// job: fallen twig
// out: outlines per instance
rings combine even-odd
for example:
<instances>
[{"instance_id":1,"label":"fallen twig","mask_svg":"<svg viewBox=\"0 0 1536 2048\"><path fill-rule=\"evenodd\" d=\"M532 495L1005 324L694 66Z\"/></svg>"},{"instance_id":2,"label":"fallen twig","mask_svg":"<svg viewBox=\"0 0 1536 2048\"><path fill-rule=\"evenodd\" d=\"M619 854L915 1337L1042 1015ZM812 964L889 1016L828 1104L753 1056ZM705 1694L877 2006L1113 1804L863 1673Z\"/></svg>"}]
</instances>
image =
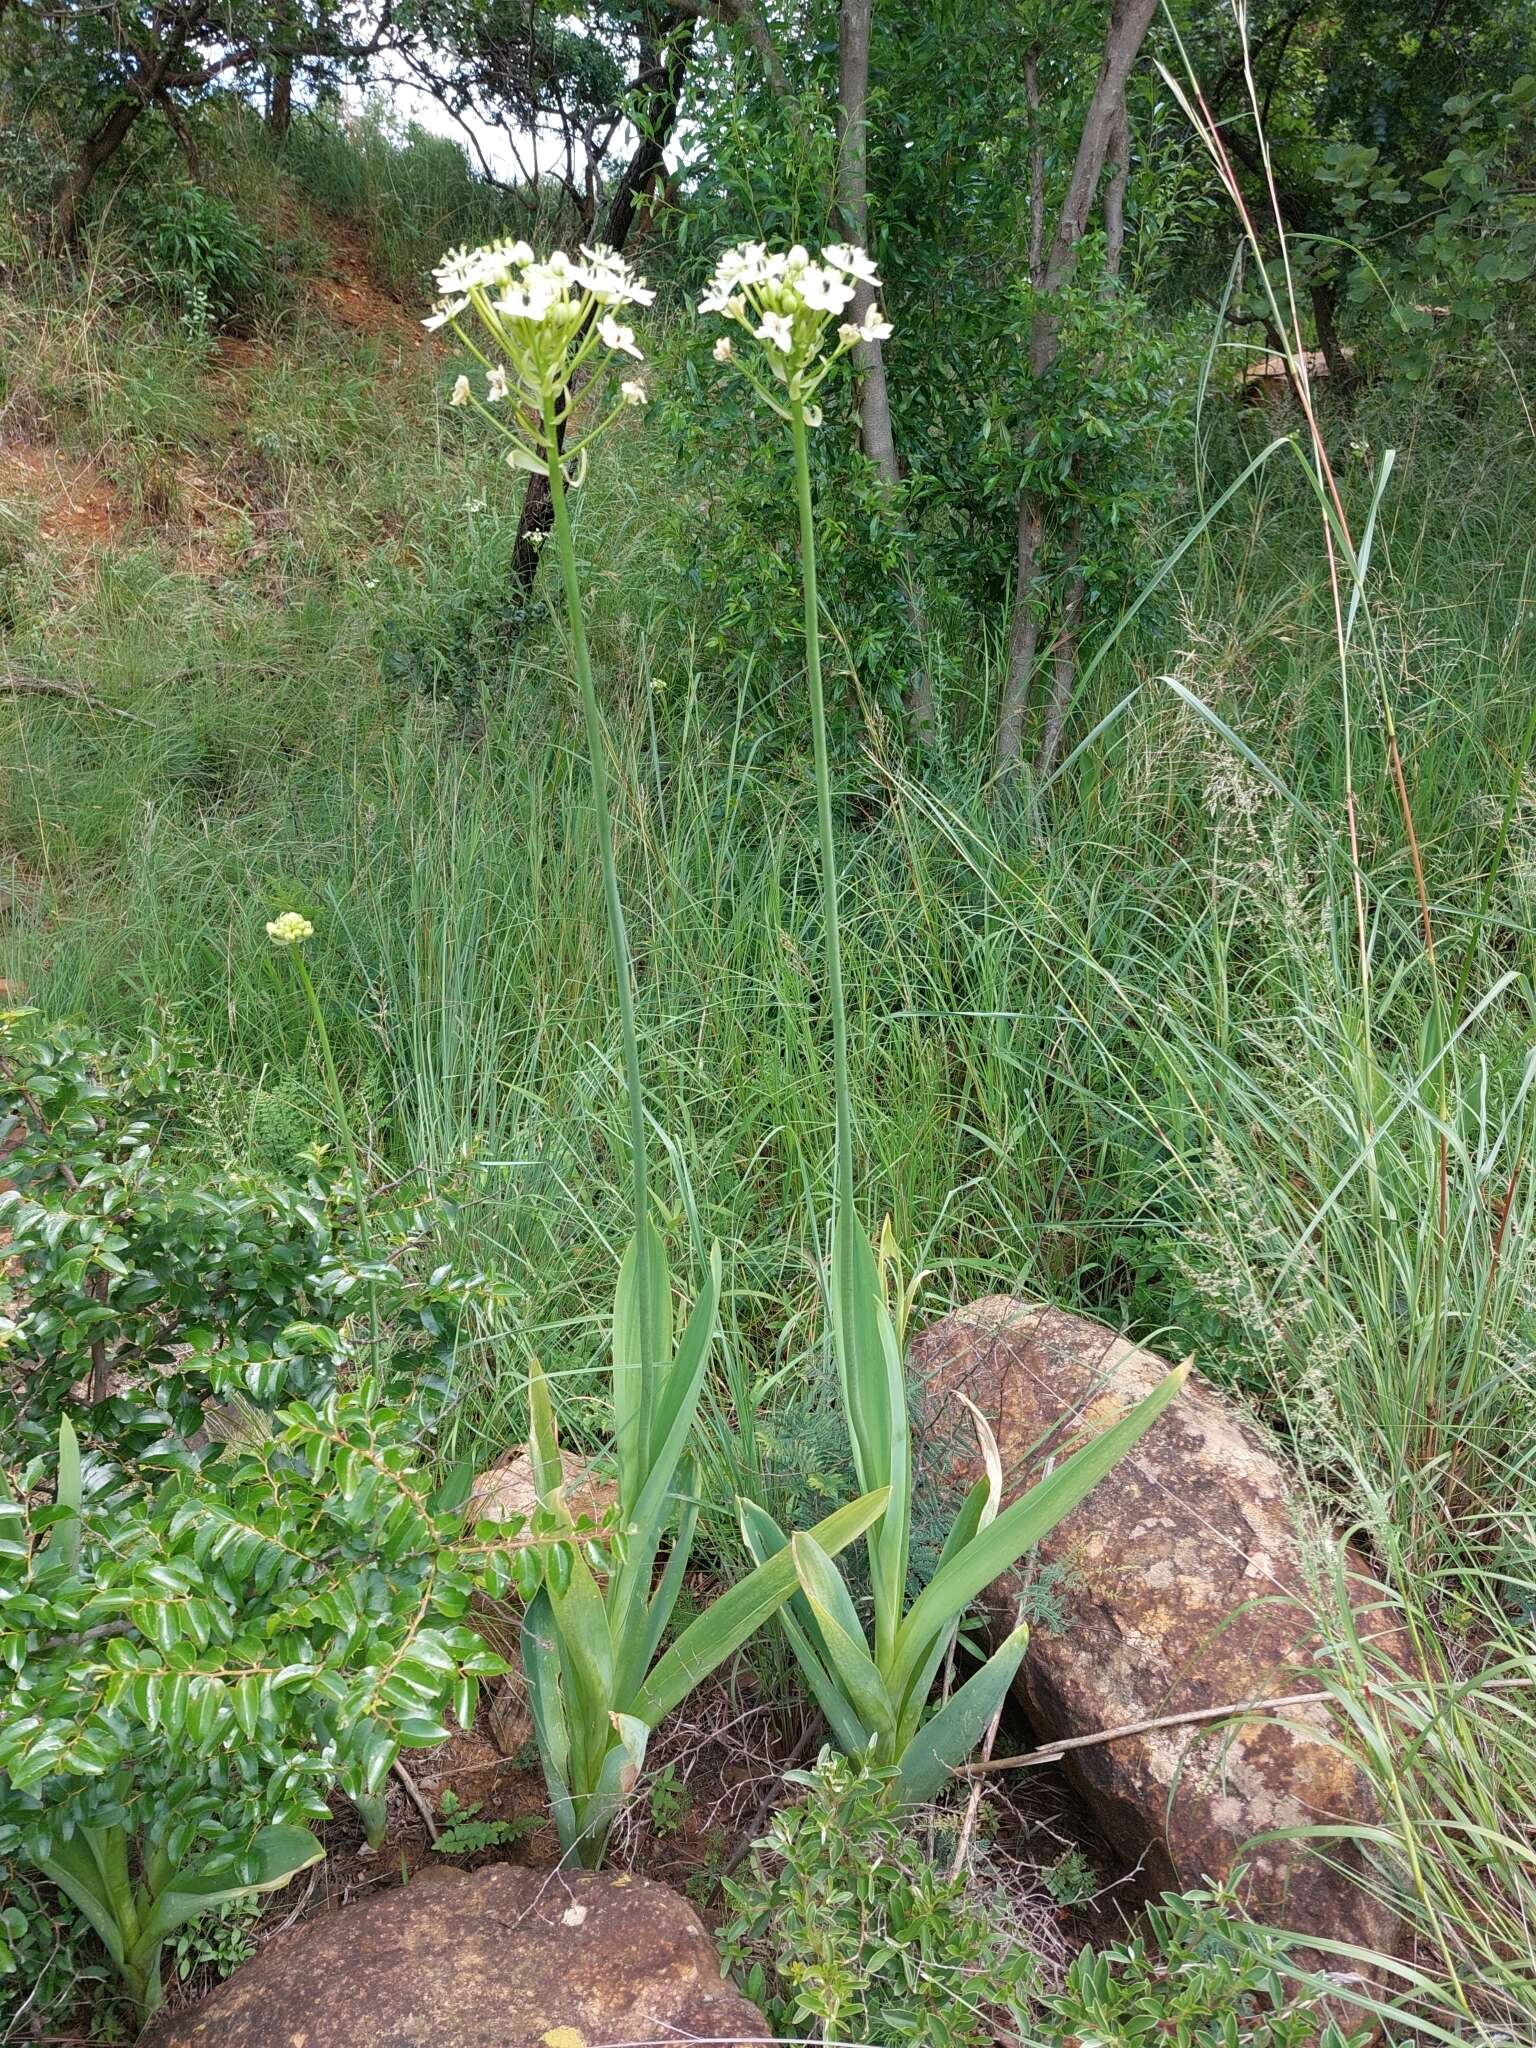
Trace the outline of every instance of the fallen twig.
<instances>
[{"instance_id":1,"label":"fallen twig","mask_svg":"<svg viewBox=\"0 0 1536 2048\"><path fill-rule=\"evenodd\" d=\"M439 1831L436 1820L430 1806L405 1768L402 1761L397 1758L391 1767L424 1822L431 1842L435 1844L439 1838Z\"/></svg>"},{"instance_id":2,"label":"fallen twig","mask_svg":"<svg viewBox=\"0 0 1536 2048\"><path fill-rule=\"evenodd\" d=\"M0 674L0 689L16 694L33 694L59 697L89 709L147 724L153 721L123 707L106 703L90 694L82 685L63 679L7 674Z\"/></svg>"},{"instance_id":3,"label":"fallen twig","mask_svg":"<svg viewBox=\"0 0 1536 2048\"><path fill-rule=\"evenodd\" d=\"M1334 1694L1320 1690L1231 1703L1118 1725L1083 1735L1064 1738L1019 1755L986 1759L956 1768L957 1776L970 1776L1025 1768L1055 1761L1065 1753L1165 1729L1301 1705L1327 1702Z\"/></svg>"}]
</instances>

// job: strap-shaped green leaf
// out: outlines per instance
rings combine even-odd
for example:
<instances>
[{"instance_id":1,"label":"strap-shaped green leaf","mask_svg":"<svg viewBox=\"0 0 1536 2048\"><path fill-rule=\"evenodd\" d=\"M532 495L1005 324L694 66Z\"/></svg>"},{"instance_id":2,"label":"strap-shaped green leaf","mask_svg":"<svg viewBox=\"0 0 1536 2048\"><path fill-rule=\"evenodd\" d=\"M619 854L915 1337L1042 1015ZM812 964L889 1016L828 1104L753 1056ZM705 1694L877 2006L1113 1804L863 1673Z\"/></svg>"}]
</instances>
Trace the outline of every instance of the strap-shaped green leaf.
<instances>
[{"instance_id":1,"label":"strap-shaped green leaf","mask_svg":"<svg viewBox=\"0 0 1536 2048\"><path fill-rule=\"evenodd\" d=\"M529 1603L524 1615L520 1639L520 1654L528 1689L529 1708L534 1721L546 1787L562 1847L569 1850L575 1837L575 1821L570 1789L570 1734L560 1687L554 1616L547 1591L541 1588Z\"/></svg>"},{"instance_id":2,"label":"strap-shaped green leaf","mask_svg":"<svg viewBox=\"0 0 1536 2048\"><path fill-rule=\"evenodd\" d=\"M55 1844L51 1854L38 1860L38 1867L79 1909L99 1936L113 1961L121 1968L126 1960L122 1932L102 1890L98 1868L83 1839L77 1835Z\"/></svg>"},{"instance_id":3,"label":"strap-shaped green leaf","mask_svg":"<svg viewBox=\"0 0 1536 2048\"><path fill-rule=\"evenodd\" d=\"M777 1617L812 1693L844 1755L862 1754L874 1731L861 1723L825 1662L825 1652L810 1605L798 1588L781 1607ZM740 1500L738 1506L744 1542L755 1563L761 1563L787 1547L789 1539L766 1510L751 1501Z\"/></svg>"},{"instance_id":4,"label":"strap-shaped green leaf","mask_svg":"<svg viewBox=\"0 0 1536 2048\"><path fill-rule=\"evenodd\" d=\"M831 1315L839 1375L860 1486L888 1488L889 1505L869 1549L875 1608L876 1658L890 1655L904 1599L909 1556L911 1477L910 1433L901 1357L868 1239L854 1214L840 1212L834 1227L831 1266Z\"/></svg>"},{"instance_id":5,"label":"strap-shaped green leaf","mask_svg":"<svg viewBox=\"0 0 1536 2048\"><path fill-rule=\"evenodd\" d=\"M297 1873L323 1859L325 1850L308 1829L276 1824L261 1831L244 1854L236 1858L220 1855L199 1860L177 1872L166 1890L157 1897L128 1960L130 1967L144 1969L166 1938L181 1924L233 1899L279 1889Z\"/></svg>"},{"instance_id":6,"label":"strap-shaped green leaf","mask_svg":"<svg viewBox=\"0 0 1536 2048\"><path fill-rule=\"evenodd\" d=\"M547 1378L539 1361L534 1358L529 1367L528 1388L530 1444L535 1490L541 1502L547 1504L556 1498L563 1483L563 1472L553 1409Z\"/></svg>"},{"instance_id":7,"label":"strap-shaped green leaf","mask_svg":"<svg viewBox=\"0 0 1536 2048\"><path fill-rule=\"evenodd\" d=\"M642 1682L656 1654L683 1585L700 1512L697 1472L691 1457L684 1461L677 1479L682 1502L678 1528L674 1534L667 1564L644 1611L626 1614L623 1631L616 1639L615 1700L622 1709Z\"/></svg>"},{"instance_id":8,"label":"strap-shaped green leaf","mask_svg":"<svg viewBox=\"0 0 1536 2048\"><path fill-rule=\"evenodd\" d=\"M67 1517L54 1525L45 1548L72 1574L77 1568L80 1553L82 1485L81 1460L78 1436L68 1415L61 1413L59 1428L59 1455L55 1505L67 1511Z\"/></svg>"},{"instance_id":9,"label":"strap-shaped green leaf","mask_svg":"<svg viewBox=\"0 0 1536 2048\"><path fill-rule=\"evenodd\" d=\"M638 1501L648 1467L651 1424L658 1378L671 1358L671 1315L670 1276L664 1243L648 1218L632 1235L622 1260L616 1288L613 1325L613 1408L621 1503L628 1514Z\"/></svg>"},{"instance_id":10,"label":"strap-shaped green leaf","mask_svg":"<svg viewBox=\"0 0 1536 2048\"><path fill-rule=\"evenodd\" d=\"M963 1614L972 1600L1055 1527L1129 1451L1176 1396L1190 1370L1188 1361L1173 1369L1157 1388L1003 1511L956 1556L940 1568L914 1602L899 1632L896 1658L890 1681L893 1694L904 1694L935 1633Z\"/></svg>"},{"instance_id":11,"label":"strap-shaped green leaf","mask_svg":"<svg viewBox=\"0 0 1536 2048\"><path fill-rule=\"evenodd\" d=\"M1013 1631L981 1668L972 1675L929 1720L921 1725L899 1758L899 1796L914 1804L933 1799L946 1783L953 1768L969 1756L1004 1701L1027 1646L1029 1630L1024 1624Z\"/></svg>"},{"instance_id":12,"label":"strap-shaped green leaf","mask_svg":"<svg viewBox=\"0 0 1536 2048\"><path fill-rule=\"evenodd\" d=\"M792 1555L783 1551L754 1570L718 1598L707 1611L690 1625L658 1662L633 1703L632 1711L651 1728L782 1605L797 1583ZM884 1510L888 1496L886 1489L878 1489L835 1511L811 1532L823 1549L831 1556L862 1534Z\"/></svg>"},{"instance_id":13,"label":"strap-shaped green leaf","mask_svg":"<svg viewBox=\"0 0 1536 2048\"><path fill-rule=\"evenodd\" d=\"M880 1674L870 1656L853 1604L839 1572L813 1538L799 1533L791 1538L790 1546L801 1588L816 1618L831 1673L861 1721L884 1737L894 1734L893 1705Z\"/></svg>"}]
</instances>

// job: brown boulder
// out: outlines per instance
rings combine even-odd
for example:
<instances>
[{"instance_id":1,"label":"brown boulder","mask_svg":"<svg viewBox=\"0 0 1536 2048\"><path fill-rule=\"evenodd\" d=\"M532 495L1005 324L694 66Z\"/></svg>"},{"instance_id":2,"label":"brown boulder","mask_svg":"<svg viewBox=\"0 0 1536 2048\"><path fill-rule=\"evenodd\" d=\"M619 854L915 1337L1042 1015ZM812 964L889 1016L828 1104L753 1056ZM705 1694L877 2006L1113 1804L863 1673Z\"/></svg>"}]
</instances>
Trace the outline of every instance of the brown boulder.
<instances>
[{"instance_id":1,"label":"brown boulder","mask_svg":"<svg viewBox=\"0 0 1536 2048\"><path fill-rule=\"evenodd\" d=\"M1137 1447L1039 1547L1038 1564L1064 1566L1065 1629L1036 1625L1014 1688L1041 1743L1168 1715L1316 1689L1306 1670L1318 1641L1301 1546L1309 1539L1280 1462L1231 1402L1194 1376ZM1330 1727L1327 1707L1308 1704L1271 1715L1153 1731L1074 1751L1064 1760L1105 1832L1162 1888L1226 1878L1237 1861L1245 1863L1244 1902L1255 1919L1390 1952L1397 1930L1389 1913L1300 1842L1248 1843L1270 1831L1377 1818L1367 1782L1339 1750L1305 1731ZM1110 1422L1164 1378L1167 1363L1084 1318L1000 1296L984 1298L929 1327L911 1346L932 1437L929 1474L957 1486L975 1478L974 1444L947 1427L945 1395L957 1390L974 1402L996 1431L1005 1473L1005 1501L1041 1475L1048 1457ZM1383 1636L1383 1590L1359 1568L1351 1589L1362 1633L1401 1656L1402 1645ZM1020 1582L1010 1575L983 1596L994 1628L1013 1626ZM1358 1852L1334 1842L1330 1860L1349 1867Z\"/></svg>"},{"instance_id":2,"label":"brown boulder","mask_svg":"<svg viewBox=\"0 0 1536 2048\"><path fill-rule=\"evenodd\" d=\"M448 1867L305 1924L275 1940L194 2008L155 2019L139 2048L601 2048L601 2044L674 2039L744 2044L767 2034L761 2015L723 1978L718 1958L693 1908L665 1886L619 1873L548 1873L499 1863L471 1875Z\"/></svg>"}]
</instances>

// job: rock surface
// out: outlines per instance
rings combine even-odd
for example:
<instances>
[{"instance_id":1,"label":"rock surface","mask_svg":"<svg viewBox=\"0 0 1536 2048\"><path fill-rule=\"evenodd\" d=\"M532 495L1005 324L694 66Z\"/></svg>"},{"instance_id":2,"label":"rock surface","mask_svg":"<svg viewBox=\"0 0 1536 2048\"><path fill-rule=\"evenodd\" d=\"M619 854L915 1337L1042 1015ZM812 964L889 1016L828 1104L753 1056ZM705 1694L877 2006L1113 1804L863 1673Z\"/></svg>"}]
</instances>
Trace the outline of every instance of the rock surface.
<instances>
[{"instance_id":1,"label":"rock surface","mask_svg":"<svg viewBox=\"0 0 1536 2048\"><path fill-rule=\"evenodd\" d=\"M313 1921L272 1942L195 2008L156 2019L139 2048L601 2048L601 2044L676 2039L728 2044L759 2040L768 2032L760 2014L723 1979L716 1954L693 1908L664 1886L624 1874L548 1873L498 1863L471 1875L447 1867Z\"/></svg>"},{"instance_id":2,"label":"rock surface","mask_svg":"<svg viewBox=\"0 0 1536 2048\"><path fill-rule=\"evenodd\" d=\"M1230 1402L1194 1376L1137 1447L1042 1544L1037 1563L1063 1567L1064 1630L1037 1624L1015 1688L1040 1743L1161 1716L1315 1688L1304 1667L1316 1641L1301 1547L1306 1538L1281 1464ZM1155 1889L1226 1877L1248 1842L1273 1830L1375 1817L1370 1790L1351 1762L1305 1730L1328 1728L1328 1710L1318 1705L1213 1725L1162 1729L1073 1752L1064 1760L1100 1823L1122 1851L1142 1857ZM1005 1471L1005 1502L1042 1474L1047 1458L1114 1420L1162 1379L1168 1365L1087 1319L1000 1296L984 1298L922 1332L911 1347L933 1443L928 1471L945 1486L969 1484L979 1468L949 1392L965 1393L995 1427ZM1269 1841L1247 1850L1244 1901L1254 1918L1390 1952L1398 1932L1390 1914L1299 1844ZM1359 1569L1351 1589L1362 1635L1402 1658L1404 1646L1383 1632L1382 1589ZM995 1628L1013 1626L1020 1582L1008 1577L984 1596ZM1344 1842L1328 1852L1343 1864L1357 1854Z\"/></svg>"}]
</instances>

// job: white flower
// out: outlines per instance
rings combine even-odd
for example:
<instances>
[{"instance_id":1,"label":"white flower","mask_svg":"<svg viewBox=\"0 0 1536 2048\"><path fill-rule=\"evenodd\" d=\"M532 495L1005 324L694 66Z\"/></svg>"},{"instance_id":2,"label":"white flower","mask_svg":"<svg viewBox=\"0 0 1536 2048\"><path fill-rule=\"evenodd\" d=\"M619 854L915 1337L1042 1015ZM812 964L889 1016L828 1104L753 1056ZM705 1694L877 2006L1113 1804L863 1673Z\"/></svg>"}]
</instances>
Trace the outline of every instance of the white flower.
<instances>
[{"instance_id":1,"label":"white flower","mask_svg":"<svg viewBox=\"0 0 1536 2048\"><path fill-rule=\"evenodd\" d=\"M279 947L287 947L306 940L313 935L314 926L303 914L288 910L266 924L266 930L270 940Z\"/></svg>"},{"instance_id":2,"label":"white flower","mask_svg":"<svg viewBox=\"0 0 1536 2048\"><path fill-rule=\"evenodd\" d=\"M631 303L647 306L654 302L655 293L621 256L601 245L591 247L585 245L581 248L587 289L600 305Z\"/></svg>"},{"instance_id":3,"label":"white flower","mask_svg":"<svg viewBox=\"0 0 1536 2048\"><path fill-rule=\"evenodd\" d=\"M420 323L429 331L437 331L454 319L466 309L468 301L465 297L441 301L431 315L425 317Z\"/></svg>"},{"instance_id":4,"label":"white flower","mask_svg":"<svg viewBox=\"0 0 1536 2048\"><path fill-rule=\"evenodd\" d=\"M639 380L625 380L621 386L621 394L623 402L626 406L636 407L644 405L647 401L647 392L644 383Z\"/></svg>"},{"instance_id":5,"label":"white flower","mask_svg":"<svg viewBox=\"0 0 1536 2048\"><path fill-rule=\"evenodd\" d=\"M893 332L892 324L884 318L880 308L872 303L866 310L860 336L863 341L870 342L889 338Z\"/></svg>"},{"instance_id":6,"label":"white flower","mask_svg":"<svg viewBox=\"0 0 1536 2048\"><path fill-rule=\"evenodd\" d=\"M635 344L633 329L617 322L610 316L605 315L598 323L599 338L609 350L628 354L638 360L643 360L642 353Z\"/></svg>"},{"instance_id":7,"label":"white flower","mask_svg":"<svg viewBox=\"0 0 1536 2048\"><path fill-rule=\"evenodd\" d=\"M508 392L508 382L507 373L504 366L497 365L488 372L487 381L487 401L493 403L506 399Z\"/></svg>"},{"instance_id":8,"label":"white flower","mask_svg":"<svg viewBox=\"0 0 1536 2048\"><path fill-rule=\"evenodd\" d=\"M865 251L853 245L836 244L823 247L822 254L824 262L862 282L877 286L880 282L874 263Z\"/></svg>"},{"instance_id":9,"label":"white flower","mask_svg":"<svg viewBox=\"0 0 1536 2048\"><path fill-rule=\"evenodd\" d=\"M471 393L468 376L461 374L457 378L453 386L449 401L451 406L461 407L469 405Z\"/></svg>"},{"instance_id":10,"label":"white flower","mask_svg":"<svg viewBox=\"0 0 1536 2048\"><path fill-rule=\"evenodd\" d=\"M716 340L713 350L713 359L719 363L729 363L734 357L734 346L729 336L722 336Z\"/></svg>"},{"instance_id":11,"label":"white flower","mask_svg":"<svg viewBox=\"0 0 1536 2048\"><path fill-rule=\"evenodd\" d=\"M788 355L793 350L793 331L790 319L781 313L765 312L762 316L757 332L758 337Z\"/></svg>"},{"instance_id":12,"label":"white flower","mask_svg":"<svg viewBox=\"0 0 1536 2048\"><path fill-rule=\"evenodd\" d=\"M808 403L803 406L803 417L806 425L811 428L818 428L823 422L823 414L821 406L812 403Z\"/></svg>"},{"instance_id":13,"label":"white flower","mask_svg":"<svg viewBox=\"0 0 1536 2048\"><path fill-rule=\"evenodd\" d=\"M861 330L855 323L845 322L838 327L838 340L845 347L853 347L862 339Z\"/></svg>"},{"instance_id":14,"label":"white flower","mask_svg":"<svg viewBox=\"0 0 1536 2048\"><path fill-rule=\"evenodd\" d=\"M841 312L854 297L854 287L831 270L811 264L806 266L796 281L804 304L814 310L834 313Z\"/></svg>"}]
</instances>

